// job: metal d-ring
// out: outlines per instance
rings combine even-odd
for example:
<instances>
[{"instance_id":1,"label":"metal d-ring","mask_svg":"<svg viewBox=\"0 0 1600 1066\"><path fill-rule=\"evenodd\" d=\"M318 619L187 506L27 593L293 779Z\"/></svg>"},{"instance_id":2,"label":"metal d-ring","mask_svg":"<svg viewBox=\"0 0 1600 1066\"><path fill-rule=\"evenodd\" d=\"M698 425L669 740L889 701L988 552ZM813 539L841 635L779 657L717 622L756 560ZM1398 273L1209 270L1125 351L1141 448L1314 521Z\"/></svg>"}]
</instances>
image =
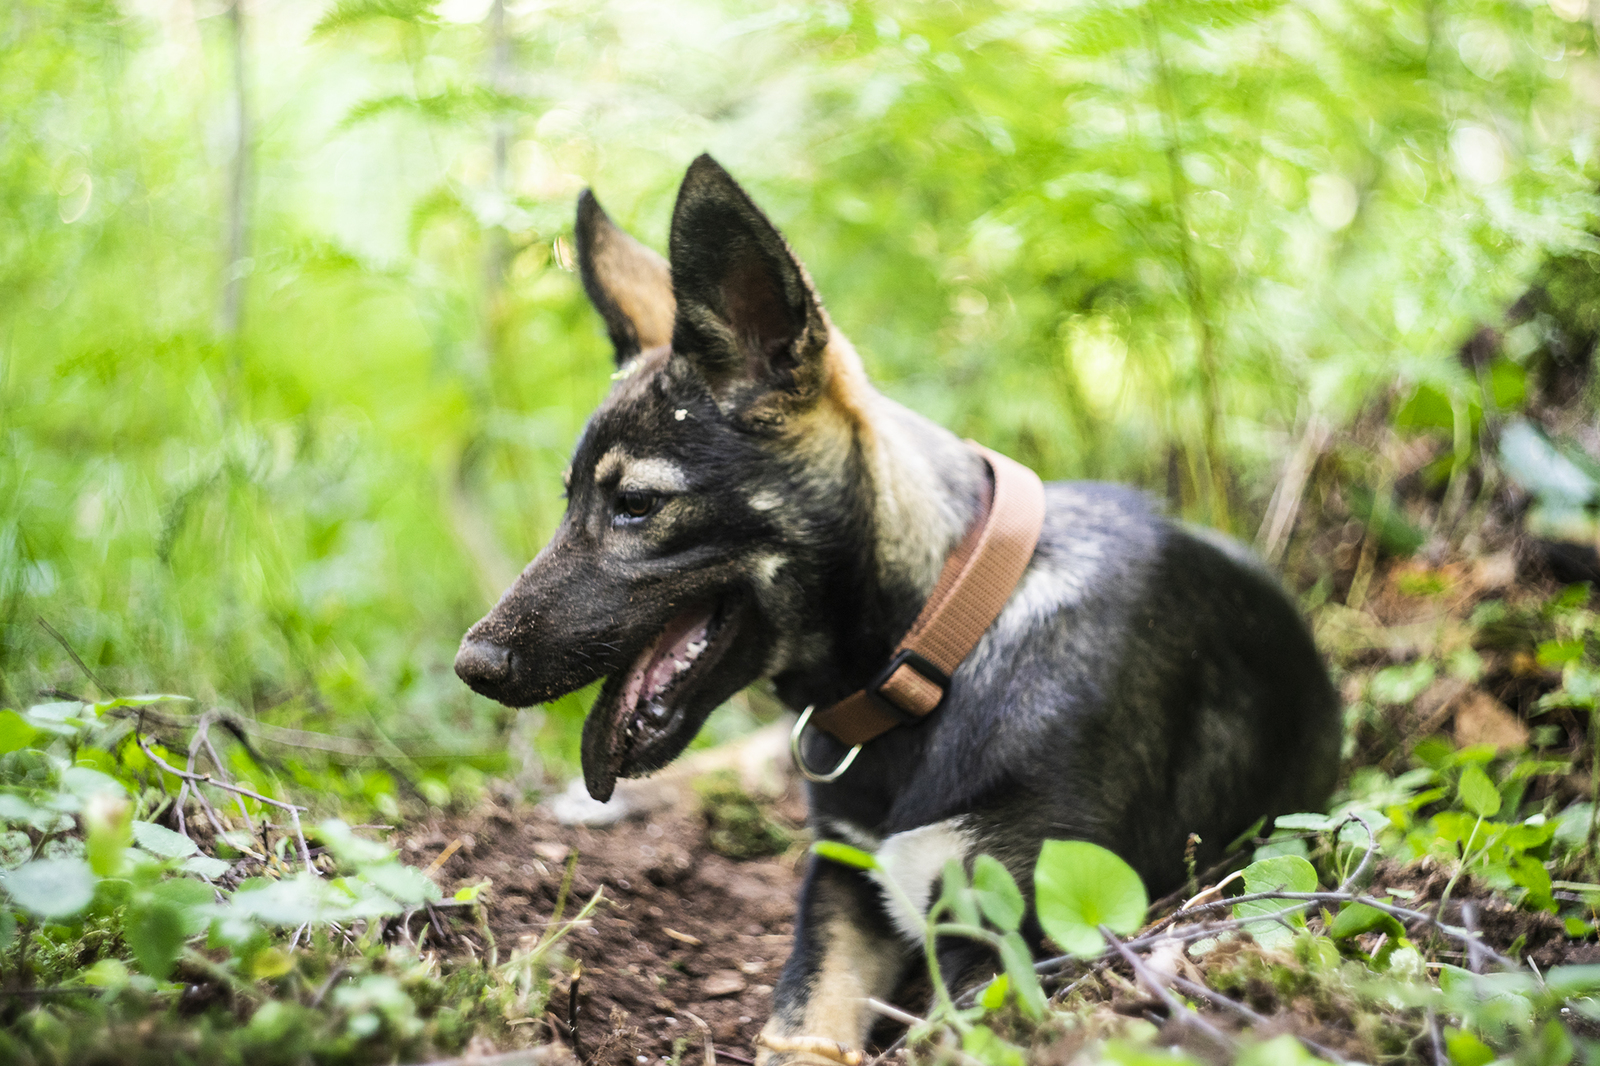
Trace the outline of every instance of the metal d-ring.
<instances>
[{"instance_id":1,"label":"metal d-ring","mask_svg":"<svg viewBox=\"0 0 1600 1066\"><path fill-rule=\"evenodd\" d=\"M814 705L808 705L800 715L791 731L790 740L790 749L793 762L800 774L808 780L817 783L829 783L835 781L850 767L862 748L861 744L854 745L831 771L824 773L818 773L807 766L801 751L801 744L805 730L814 710Z\"/></svg>"}]
</instances>

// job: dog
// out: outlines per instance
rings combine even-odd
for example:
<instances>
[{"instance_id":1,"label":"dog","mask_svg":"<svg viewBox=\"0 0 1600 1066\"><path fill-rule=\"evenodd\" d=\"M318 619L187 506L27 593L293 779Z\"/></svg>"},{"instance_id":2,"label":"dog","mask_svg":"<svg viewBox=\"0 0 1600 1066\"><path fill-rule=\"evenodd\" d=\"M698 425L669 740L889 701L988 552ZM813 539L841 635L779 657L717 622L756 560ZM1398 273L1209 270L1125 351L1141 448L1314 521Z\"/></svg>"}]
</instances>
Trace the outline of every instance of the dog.
<instances>
[{"instance_id":1,"label":"dog","mask_svg":"<svg viewBox=\"0 0 1600 1066\"><path fill-rule=\"evenodd\" d=\"M763 677L790 708L828 707L879 678L957 549L998 490L992 462L949 432L875 392L784 238L722 166L704 154L687 169L671 219L670 263L615 226L589 191L580 196L574 237L582 281L615 347L616 382L585 428L565 477L567 508L556 534L488 614L463 637L455 670L474 690L511 706L536 705L606 677L583 729L582 765L588 791L605 801L619 778L649 774L680 754L718 704ZM1182 884L1188 861L1206 864L1263 816L1323 808L1336 780L1340 739L1339 703L1306 625L1275 579L1235 542L1167 520L1138 491L1100 483L1054 483L1042 488L1042 518L1022 575L997 598L998 616L936 690L938 706L863 743L845 772L809 785L813 833L872 850L912 902L926 909L945 861L990 853L1006 865L1026 893L1044 839L1091 840L1120 854L1156 894ZM808 1037L862 1048L873 1024L864 999L891 995L914 952L916 923L862 871L813 857L800 892L794 942L761 1040L764 1063L807 1059ZM813 728L797 751L815 780L847 755L846 744ZM985 962L971 942L938 947L948 977Z\"/></svg>"}]
</instances>

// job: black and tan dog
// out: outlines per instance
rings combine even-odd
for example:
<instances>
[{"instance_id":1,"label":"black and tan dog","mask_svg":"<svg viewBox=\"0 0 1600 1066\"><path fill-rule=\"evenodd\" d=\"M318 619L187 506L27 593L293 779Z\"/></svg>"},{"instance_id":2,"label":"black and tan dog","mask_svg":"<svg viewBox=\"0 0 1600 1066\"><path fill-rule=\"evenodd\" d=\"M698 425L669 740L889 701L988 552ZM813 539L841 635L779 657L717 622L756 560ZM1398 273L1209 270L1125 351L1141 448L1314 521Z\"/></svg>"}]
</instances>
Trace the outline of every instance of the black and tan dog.
<instances>
[{"instance_id":1,"label":"black and tan dog","mask_svg":"<svg viewBox=\"0 0 1600 1066\"><path fill-rule=\"evenodd\" d=\"M618 779L656 771L681 752L716 706L764 676L790 707L829 706L881 671L987 497L987 466L957 437L874 392L784 239L723 168L704 155L688 169L672 218L669 264L614 226L588 193L580 199L576 238L584 283L616 346L617 383L585 428L567 476L568 508L558 531L493 610L464 637L455 669L475 690L516 707L549 700L605 676L582 737L588 791L606 800ZM1121 854L1157 893L1182 881L1186 838L1199 834L1202 863L1262 815L1319 808L1333 787L1339 742L1338 702L1304 624L1275 581L1233 543L1168 522L1137 492L1097 483L1047 485L1045 522L1029 567L997 619L954 675L938 709L867 744L845 775L810 789L815 833L875 850L891 876L925 905L946 859L997 855L1026 889L1043 839L1093 840ZM915 928L862 873L814 860L801 893L794 945L765 1034L769 1047L794 1047L797 1035L860 1047L872 1021L863 999L890 993L912 953L906 930ZM833 766L844 747L816 730L807 741L812 765ZM976 960L952 956L957 973Z\"/></svg>"}]
</instances>

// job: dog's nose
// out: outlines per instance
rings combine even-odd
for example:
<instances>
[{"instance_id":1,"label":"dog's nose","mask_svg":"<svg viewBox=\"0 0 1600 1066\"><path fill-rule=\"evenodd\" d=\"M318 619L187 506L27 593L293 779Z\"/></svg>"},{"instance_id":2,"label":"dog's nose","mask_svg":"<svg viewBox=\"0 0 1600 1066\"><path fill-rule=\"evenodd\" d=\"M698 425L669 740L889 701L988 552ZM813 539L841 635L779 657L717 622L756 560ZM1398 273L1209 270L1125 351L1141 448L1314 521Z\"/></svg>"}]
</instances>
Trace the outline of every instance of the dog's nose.
<instances>
[{"instance_id":1,"label":"dog's nose","mask_svg":"<svg viewBox=\"0 0 1600 1066\"><path fill-rule=\"evenodd\" d=\"M492 689L508 678L511 672L511 654L508 648L492 642L468 638L463 640L456 657L454 667L458 677L474 689L482 692L486 689Z\"/></svg>"}]
</instances>

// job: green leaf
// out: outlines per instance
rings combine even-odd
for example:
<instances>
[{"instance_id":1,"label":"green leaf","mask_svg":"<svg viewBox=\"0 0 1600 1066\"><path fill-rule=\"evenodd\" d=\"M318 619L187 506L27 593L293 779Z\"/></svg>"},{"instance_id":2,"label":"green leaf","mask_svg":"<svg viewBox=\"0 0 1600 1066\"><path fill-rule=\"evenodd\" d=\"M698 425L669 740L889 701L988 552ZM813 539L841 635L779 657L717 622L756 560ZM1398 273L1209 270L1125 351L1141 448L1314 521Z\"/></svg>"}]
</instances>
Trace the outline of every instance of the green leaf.
<instances>
[{"instance_id":1,"label":"green leaf","mask_svg":"<svg viewBox=\"0 0 1600 1066\"><path fill-rule=\"evenodd\" d=\"M962 1050L985 1066L1025 1066L1026 1060L1021 1049L1004 1040L986 1026L980 1025L973 1027L962 1036Z\"/></svg>"},{"instance_id":2,"label":"green leaf","mask_svg":"<svg viewBox=\"0 0 1600 1066\"><path fill-rule=\"evenodd\" d=\"M16 904L36 915L48 919L68 917L84 909L93 899L97 879L86 861L79 858L53 858L30 862L11 872L0 884Z\"/></svg>"},{"instance_id":3,"label":"green leaf","mask_svg":"<svg viewBox=\"0 0 1600 1066\"><path fill-rule=\"evenodd\" d=\"M1539 643L1536 650L1536 660L1541 667L1558 668L1582 661L1585 650L1585 641L1580 638L1566 640L1550 640Z\"/></svg>"},{"instance_id":4,"label":"green leaf","mask_svg":"<svg viewBox=\"0 0 1600 1066\"><path fill-rule=\"evenodd\" d=\"M187 938L186 921L181 906L164 900L152 900L149 904L136 910L124 930L124 939L143 972L159 980L165 980L172 972Z\"/></svg>"},{"instance_id":5,"label":"green leaf","mask_svg":"<svg viewBox=\"0 0 1600 1066\"><path fill-rule=\"evenodd\" d=\"M1246 867L1242 874L1247 893L1284 891L1304 893L1316 891L1317 885L1315 868L1304 858L1292 856L1281 856L1255 862Z\"/></svg>"},{"instance_id":6,"label":"green leaf","mask_svg":"<svg viewBox=\"0 0 1600 1066\"><path fill-rule=\"evenodd\" d=\"M1317 886L1315 870L1307 860L1298 856L1279 856L1256 861L1243 870L1246 893L1277 892L1314 892ZM1304 927L1305 918L1302 912L1267 919L1263 916L1279 914L1291 903L1269 899L1241 903L1232 908L1237 919L1264 918L1244 925L1244 929L1263 946L1281 946L1292 940L1294 934L1291 928L1284 926Z\"/></svg>"},{"instance_id":7,"label":"green leaf","mask_svg":"<svg viewBox=\"0 0 1600 1066\"><path fill-rule=\"evenodd\" d=\"M253 954L250 959L248 966L251 976L257 980L277 978L286 975L294 968L294 960L288 953L278 948L269 946Z\"/></svg>"},{"instance_id":8,"label":"green leaf","mask_svg":"<svg viewBox=\"0 0 1600 1066\"><path fill-rule=\"evenodd\" d=\"M1600 483L1553 445L1543 432L1521 418L1510 421L1501 431L1499 449L1502 468L1519 486L1545 504L1580 508L1600 498Z\"/></svg>"},{"instance_id":9,"label":"green leaf","mask_svg":"<svg viewBox=\"0 0 1600 1066\"><path fill-rule=\"evenodd\" d=\"M393 857L394 851L385 844L357 836L343 820L329 819L320 823L316 834L340 862L358 866L386 861Z\"/></svg>"},{"instance_id":10,"label":"green leaf","mask_svg":"<svg viewBox=\"0 0 1600 1066\"><path fill-rule=\"evenodd\" d=\"M227 872L231 864L223 860L201 855L196 855L187 859L180 865L179 869L186 873L190 873L213 881Z\"/></svg>"},{"instance_id":11,"label":"green leaf","mask_svg":"<svg viewBox=\"0 0 1600 1066\"><path fill-rule=\"evenodd\" d=\"M1432 661L1423 660L1415 663L1386 667L1373 676L1369 686L1369 695L1374 701L1386 704L1405 704L1413 700L1434 681L1436 671Z\"/></svg>"},{"instance_id":12,"label":"green leaf","mask_svg":"<svg viewBox=\"0 0 1600 1066\"><path fill-rule=\"evenodd\" d=\"M441 895L439 887L418 869L395 862L391 862L364 867L359 878L365 880L396 901L406 904L416 904L439 899Z\"/></svg>"},{"instance_id":13,"label":"green leaf","mask_svg":"<svg viewBox=\"0 0 1600 1066\"><path fill-rule=\"evenodd\" d=\"M75 701L59 701L30 707L25 713L27 719L36 729L58 736L68 737L75 736L86 723L80 716L86 705Z\"/></svg>"},{"instance_id":14,"label":"green leaf","mask_svg":"<svg viewBox=\"0 0 1600 1066\"><path fill-rule=\"evenodd\" d=\"M169 694L147 694L115 698L89 705L92 712L97 717L112 709L121 708L135 708L168 701L191 702L191 697Z\"/></svg>"},{"instance_id":15,"label":"green leaf","mask_svg":"<svg viewBox=\"0 0 1600 1066\"><path fill-rule=\"evenodd\" d=\"M1240 1054L1235 1066L1321 1066L1322 1060L1313 1055L1294 1037L1288 1034L1282 1034L1271 1039L1251 1045Z\"/></svg>"},{"instance_id":16,"label":"green leaf","mask_svg":"<svg viewBox=\"0 0 1600 1066\"><path fill-rule=\"evenodd\" d=\"M1014 931L1019 928L1025 912L1024 899L1009 871L999 861L988 855L979 855L974 862L972 884L979 906L986 918L1002 931Z\"/></svg>"},{"instance_id":17,"label":"green leaf","mask_svg":"<svg viewBox=\"0 0 1600 1066\"><path fill-rule=\"evenodd\" d=\"M1451 1027L1446 1027L1443 1032L1447 1056L1452 1066L1486 1066L1496 1058L1495 1052L1486 1044L1472 1033Z\"/></svg>"},{"instance_id":18,"label":"green leaf","mask_svg":"<svg viewBox=\"0 0 1600 1066\"><path fill-rule=\"evenodd\" d=\"M1026 943L1018 932L1007 932L1001 939L999 952L1011 988L1015 991L1018 1005L1027 1016L1035 1020L1044 1019L1047 1008L1047 1003L1033 966L1033 957Z\"/></svg>"},{"instance_id":19,"label":"green leaf","mask_svg":"<svg viewBox=\"0 0 1600 1066\"><path fill-rule=\"evenodd\" d=\"M959 860L951 857L944 865L942 872L942 888L940 900L952 913L956 921L969 926L979 926L981 920L975 895L968 885L965 872Z\"/></svg>"},{"instance_id":20,"label":"green leaf","mask_svg":"<svg viewBox=\"0 0 1600 1066\"><path fill-rule=\"evenodd\" d=\"M109 794L120 797L128 795L122 784L106 774L88 767L75 765L64 770L61 775L60 782L63 789L80 798L86 799L98 794Z\"/></svg>"},{"instance_id":21,"label":"green leaf","mask_svg":"<svg viewBox=\"0 0 1600 1066\"><path fill-rule=\"evenodd\" d=\"M1346 939L1381 929L1394 937L1404 936L1405 931L1401 923L1391 915L1363 903L1353 902L1344 906L1328 929L1327 935L1335 939Z\"/></svg>"},{"instance_id":22,"label":"green leaf","mask_svg":"<svg viewBox=\"0 0 1600 1066\"><path fill-rule=\"evenodd\" d=\"M1600 964L1582 964L1553 967L1546 975L1545 982L1550 991L1564 999L1579 996L1592 996L1600 993Z\"/></svg>"},{"instance_id":23,"label":"green leaf","mask_svg":"<svg viewBox=\"0 0 1600 1066\"><path fill-rule=\"evenodd\" d=\"M1458 782L1457 788L1459 797L1466 808L1482 818L1488 818L1498 813L1501 807L1501 797L1499 791L1480 766L1473 764L1464 769Z\"/></svg>"},{"instance_id":24,"label":"green leaf","mask_svg":"<svg viewBox=\"0 0 1600 1066\"><path fill-rule=\"evenodd\" d=\"M193 911L203 919L208 916L206 912L218 896L216 889L201 882L186 878L171 878L154 885L150 890L151 896L189 911ZM202 919L196 928L204 924Z\"/></svg>"},{"instance_id":25,"label":"green leaf","mask_svg":"<svg viewBox=\"0 0 1600 1066\"><path fill-rule=\"evenodd\" d=\"M240 916L254 919L269 925L294 926L321 919L330 909L326 884L319 879L303 875L295 878L240 887L231 897L229 909Z\"/></svg>"},{"instance_id":26,"label":"green leaf","mask_svg":"<svg viewBox=\"0 0 1600 1066\"><path fill-rule=\"evenodd\" d=\"M14 711L8 709L0 711L0 755L25 748L32 744L39 731Z\"/></svg>"},{"instance_id":27,"label":"green leaf","mask_svg":"<svg viewBox=\"0 0 1600 1066\"><path fill-rule=\"evenodd\" d=\"M161 858L172 859L186 858L199 852L198 846L186 836L151 822L134 820L132 824L132 831L135 842L143 849Z\"/></svg>"},{"instance_id":28,"label":"green leaf","mask_svg":"<svg viewBox=\"0 0 1600 1066\"><path fill-rule=\"evenodd\" d=\"M1004 1004L1009 985L1009 979L1005 973L1000 973L983 990L979 997L979 1003L987 1010L991 1011L1000 1009Z\"/></svg>"},{"instance_id":29,"label":"green leaf","mask_svg":"<svg viewBox=\"0 0 1600 1066\"><path fill-rule=\"evenodd\" d=\"M878 863L874 856L863 850L841 842L828 840L814 842L811 849L814 854L824 859L863 870L874 870L878 868Z\"/></svg>"},{"instance_id":30,"label":"green leaf","mask_svg":"<svg viewBox=\"0 0 1600 1066\"><path fill-rule=\"evenodd\" d=\"M1134 932L1142 922L1149 903L1143 884L1132 868L1109 850L1088 842L1049 840L1044 842L1035 870L1036 909L1045 933L1065 951L1083 958L1099 955L1106 945L1098 929L1102 924L1121 936Z\"/></svg>"},{"instance_id":31,"label":"green leaf","mask_svg":"<svg viewBox=\"0 0 1600 1066\"><path fill-rule=\"evenodd\" d=\"M1328 815L1312 813L1295 813L1276 816L1273 829L1300 832L1324 832L1332 830L1339 823L1339 819Z\"/></svg>"}]
</instances>

